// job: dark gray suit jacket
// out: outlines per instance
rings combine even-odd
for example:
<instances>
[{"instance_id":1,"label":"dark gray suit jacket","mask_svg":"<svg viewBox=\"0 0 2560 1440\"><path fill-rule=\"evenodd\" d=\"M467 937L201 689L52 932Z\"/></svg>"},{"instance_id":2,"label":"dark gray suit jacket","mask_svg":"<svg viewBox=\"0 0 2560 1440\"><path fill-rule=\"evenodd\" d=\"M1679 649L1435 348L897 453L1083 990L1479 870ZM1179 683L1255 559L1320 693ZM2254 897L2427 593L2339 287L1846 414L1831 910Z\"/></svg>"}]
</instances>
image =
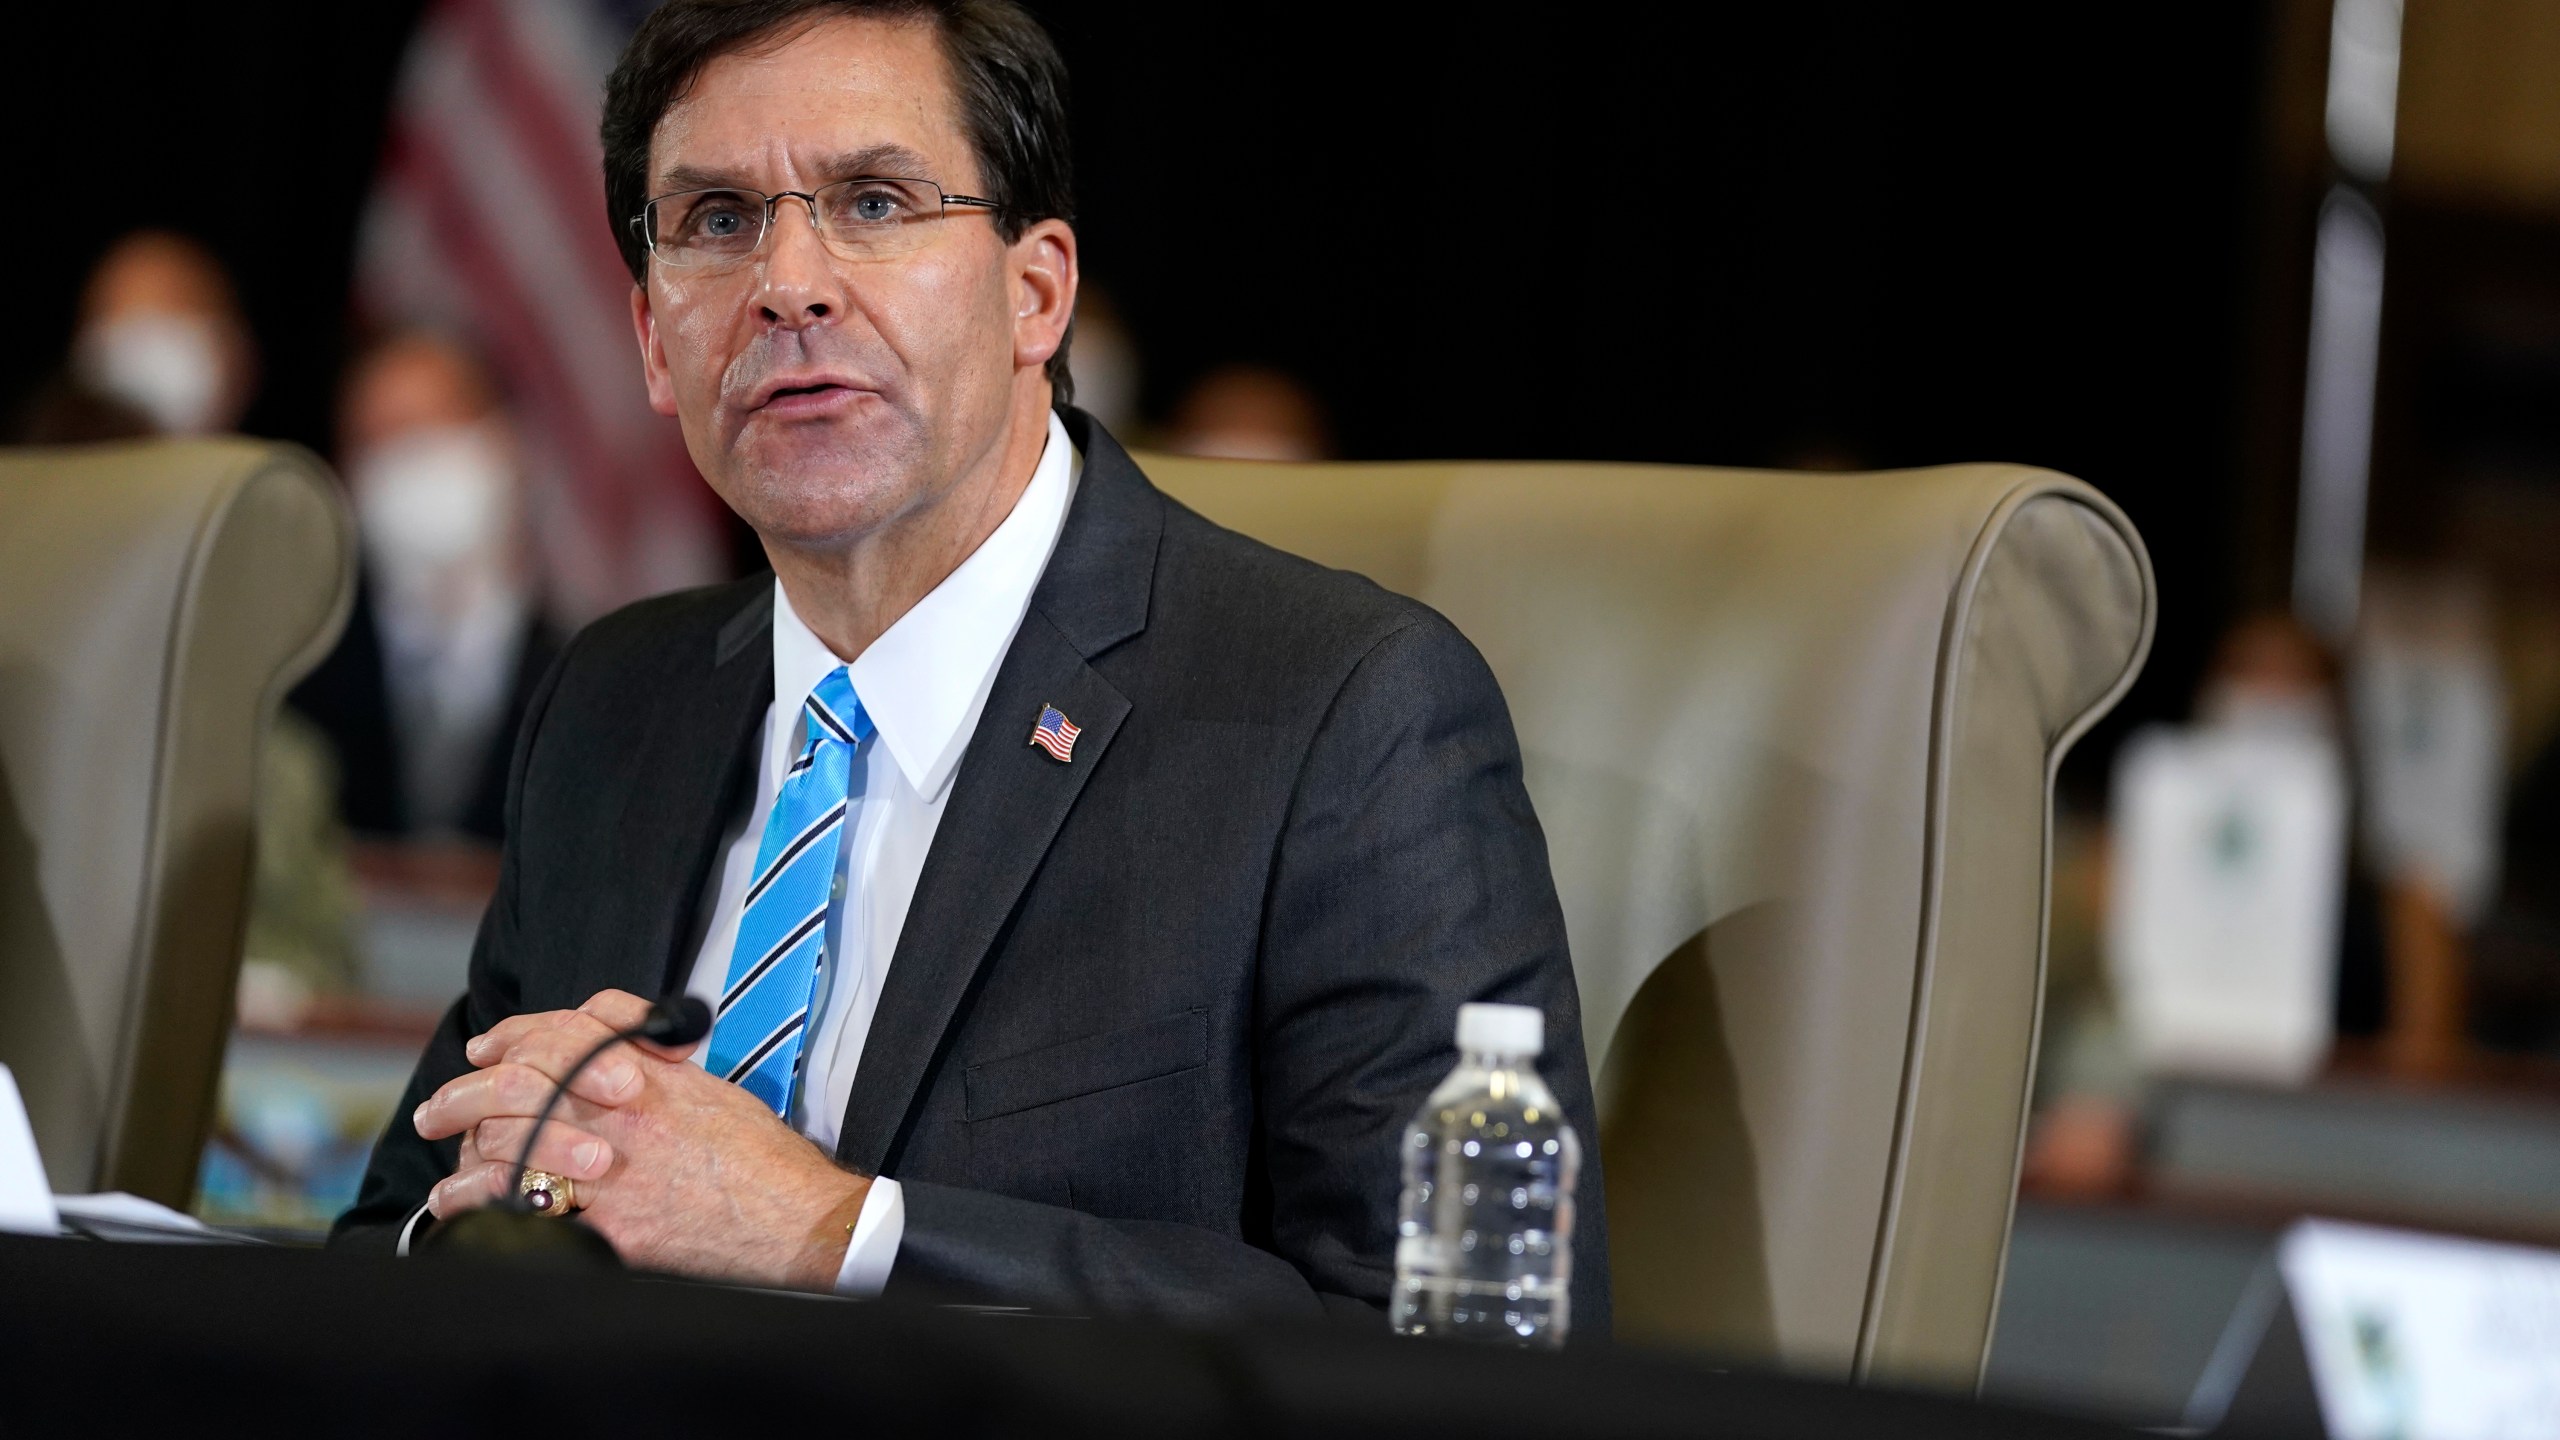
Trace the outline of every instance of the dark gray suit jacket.
<instances>
[{"instance_id":1,"label":"dark gray suit jacket","mask_svg":"<svg viewBox=\"0 0 2560 1440\"><path fill-rule=\"evenodd\" d=\"M1391 1282L1401 1129L1450 1067L1456 1007L1478 998L1541 1005L1549 1017L1544 1073L1585 1141L1573 1298L1576 1335L1605 1334L1609 1296L1596 1125L1561 915L1503 697L1476 650L1427 607L1225 531L1164 497L1089 416L1066 415L1086 465L1059 541L973 735L913 898L842 1123L840 1162L901 1180L908 1215L889 1293L906 1288L1062 1309L1203 1315L1385 1300ZM455 1143L425 1144L406 1123L412 1107L466 1067L462 1043L512 1012L573 1007L605 987L658 995L682 983L723 824L744 804L771 689L769 576L632 605L574 639L531 706L512 771L504 868L471 962L469 988L432 1039L335 1239L383 1246L455 1161ZM1070 764L1026 743L1043 705L1082 727Z\"/></svg>"}]
</instances>

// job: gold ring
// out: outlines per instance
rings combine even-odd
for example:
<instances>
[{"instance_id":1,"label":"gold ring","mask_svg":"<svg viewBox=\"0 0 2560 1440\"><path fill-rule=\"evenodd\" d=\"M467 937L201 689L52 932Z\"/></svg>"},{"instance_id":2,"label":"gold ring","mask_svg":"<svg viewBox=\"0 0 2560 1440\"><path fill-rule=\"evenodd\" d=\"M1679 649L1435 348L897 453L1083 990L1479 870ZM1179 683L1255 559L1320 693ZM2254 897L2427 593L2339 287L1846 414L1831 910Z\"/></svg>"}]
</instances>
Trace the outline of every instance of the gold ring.
<instances>
[{"instance_id":1,"label":"gold ring","mask_svg":"<svg viewBox=\"0 0 2560 1440\"><path fill-rule=\"evenodd\" d=\"M517 1189L531 1213L542 1218L563 1218L579 1208L573 1183L569 1178L542 1170L528 1169L522 1173Z\"/></svg>"}]
</instances>

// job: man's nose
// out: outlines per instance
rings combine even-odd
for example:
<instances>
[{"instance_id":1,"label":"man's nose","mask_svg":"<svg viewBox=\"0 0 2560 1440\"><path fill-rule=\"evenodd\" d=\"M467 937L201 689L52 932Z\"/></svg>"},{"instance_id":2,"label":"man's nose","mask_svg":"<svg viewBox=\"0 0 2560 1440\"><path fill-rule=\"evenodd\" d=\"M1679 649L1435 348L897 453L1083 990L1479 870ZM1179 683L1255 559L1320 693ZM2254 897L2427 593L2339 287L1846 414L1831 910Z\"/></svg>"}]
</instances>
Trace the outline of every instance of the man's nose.
<instances>
[{"instance_id":1,"label":"man's nose","mask_svg":"<svg viewBox=\"0 0 2560 1440\"><path fill-rule=\"evenodd\" d=\"M766 323L793 329L816 324L840 315L846 301L831 255L818 233L812 207L796 196L781 196L775 202L758 267L757 303Z\"/></svg>"}]
</instances>

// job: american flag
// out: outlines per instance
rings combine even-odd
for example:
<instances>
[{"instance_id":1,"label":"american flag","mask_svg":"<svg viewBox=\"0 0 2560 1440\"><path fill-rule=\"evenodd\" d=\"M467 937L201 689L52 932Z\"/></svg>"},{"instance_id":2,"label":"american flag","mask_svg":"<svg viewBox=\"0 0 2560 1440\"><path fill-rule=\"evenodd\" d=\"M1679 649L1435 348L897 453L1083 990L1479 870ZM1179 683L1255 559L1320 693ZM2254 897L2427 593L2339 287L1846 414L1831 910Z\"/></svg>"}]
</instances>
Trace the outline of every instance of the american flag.
<instances>
[{"instance_id":1,"label":"american flag","mask_svg":"<svg viewBox=\"0 0 2560 1440\"><path fill-rule=\"evenodd\" d=\"M606 224L597 133L604 77L645 5L604 0L433 0L405 58L360 244L355 296L358 313L374 325L426 325L470 340L488 357L512 397L530 469L533 538L552 606L571 625L635 598L720 577L723 551L720 507L692 466L675 423L648 409L628 310L631 281Z\"/></svg>"},{"instance_id":2,"label":"american flag","mask_svg":"<svg viewBox=\"0 0 2560 1440\"><path fill-rule=\"evenodd\" d=\"M1059 762L1071 762L1073 747L1081 729L1073 724L1054 706L1045 706L1029 739L1029 744L1040 747Z\"/></svg>"}]
</instances>

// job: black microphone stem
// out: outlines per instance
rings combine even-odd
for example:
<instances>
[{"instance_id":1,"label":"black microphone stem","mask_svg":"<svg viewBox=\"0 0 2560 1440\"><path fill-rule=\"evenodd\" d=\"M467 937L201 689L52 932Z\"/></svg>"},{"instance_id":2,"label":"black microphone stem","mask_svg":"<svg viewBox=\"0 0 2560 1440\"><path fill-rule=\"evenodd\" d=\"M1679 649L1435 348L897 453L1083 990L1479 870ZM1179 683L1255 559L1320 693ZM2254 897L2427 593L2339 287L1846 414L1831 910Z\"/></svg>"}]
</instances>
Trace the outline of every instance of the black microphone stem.
<instances>
[{"instance_id":1,"label":"black microphone stem","mask_svg":"<svg viewBox=\"0 0 2560 1440\"><path fill-rule=\"evenodd\" d=\"M511 1210L530 1214L532 1207L522 1192L524 1178L529 1169L529 1159L537 1140L572 1083L596 1058L615 1045L643 1037L658 1026L657 1018L653 1016L638 1025L611 1035L598 1042L575 1062L552 1089L519 1150L508 1192L501 1203Z\"/></svg>"},{"instance_id":2,"label":"black microphone stem","mask_svg":"<svg viewBox=\"0 0 2560 1440\"><path fill-rule=\"evenodd\" d=\"M496 1204L464 1212L431 1227L418 1243L418 1253L476 1256L527 1264L610 1270L620 1268L620 1259L603 1235L572 1216L538 1218L521 1191L535 1144L570 1085L605 1049L636 1038L671 1047L689 1046L707 1036L715 1019L709 1006L699 998L678 994L659 1000L640 1024L615 1033L590 1048L551 1089L514 1161L514 1185Z\"/></svg>"},{"instance_id":3,"label":"black microphone stem","mask_svg":"<svg viewBox=\"0 0 2560 1440\"><path fill-rule=\"evenodd\" d=\"M678 993L656 1001L639 1024L617 1032L598 1042L576 1061L551 1090L518 1152L508 1194L501 1199L502 1208L517 1213L533 1213L523 1194L522 1185L537 1140L572 1083L602 1053L616 1044L643 1039L675 1046L695 1044L709 1034L714 1018L709 1005L697 998Z\"/></svg>"}]
</instances>

